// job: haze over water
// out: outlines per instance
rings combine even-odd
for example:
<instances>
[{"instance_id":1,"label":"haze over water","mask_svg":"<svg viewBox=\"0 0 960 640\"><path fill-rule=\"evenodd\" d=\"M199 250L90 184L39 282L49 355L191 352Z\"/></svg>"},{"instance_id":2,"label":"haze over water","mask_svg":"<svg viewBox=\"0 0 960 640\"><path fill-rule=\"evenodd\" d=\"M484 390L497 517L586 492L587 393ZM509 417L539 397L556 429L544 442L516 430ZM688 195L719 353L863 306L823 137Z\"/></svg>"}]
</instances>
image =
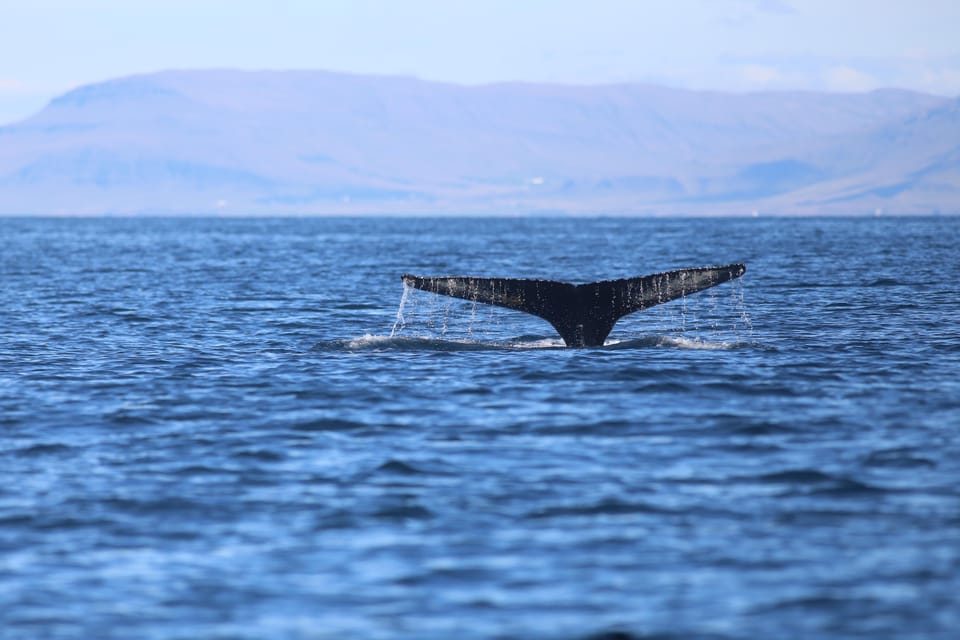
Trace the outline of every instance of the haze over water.
<instances>
[{"instance_id":1,"label":"haze over water","mask_svg":"<svg viewBox=\"0 0 960 640\"><path fill-rule=\"evenodd\" d=\"M618 630L629 637L952 638L960 626L960 265L960 218L851 219L14 219L0 222L0 638L582 638ZM516 314L448 307L424 294L402 331L390 338L402 292L399 274L538 277L581 282L743 260L748 266L743 281L622 320L603 349L562 350L547 323Z\"/></svg>"}]
</instances>

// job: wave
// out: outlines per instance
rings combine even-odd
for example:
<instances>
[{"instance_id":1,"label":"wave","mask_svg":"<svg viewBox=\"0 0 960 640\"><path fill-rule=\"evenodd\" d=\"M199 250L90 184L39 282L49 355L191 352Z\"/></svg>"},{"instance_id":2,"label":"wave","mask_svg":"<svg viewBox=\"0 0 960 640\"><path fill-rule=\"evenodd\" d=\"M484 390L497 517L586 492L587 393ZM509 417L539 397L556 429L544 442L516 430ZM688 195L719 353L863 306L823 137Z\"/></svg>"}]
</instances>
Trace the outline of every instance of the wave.
<instances>
[{"instance_id":1,"label":"wave","mask_svg":"<svg viewBox=\"0 0 960 640\"><path fill-rule=\"evenodd\" d=\"M677 336L669 336L661 335L619 340L608 340L602 348L607 349L667 348L693 350L727 350L751 346L751 343L736 341L708 340L701 338L692 338Z\"/></svg>"},{"instance_id":2,"label":"wave","mask_svg":"<svg viewBox=\"0 0 960 640\"><path fill-rule=\"evenodd\" d=\"M440 338L417 336L395 336L366 334L355 338L318 343L314 348L318 350L367 351L492 351L530 349L556 349L566 347L560 338L553 339L525 336L502 341L482 341L464 338Z\"/></svg>"},{"instance_id":3,"label":"wave","mask_svg":"<svg viewBox=\"0 0 960 640\"><path fill-rule=\"evenodd\" d=\"M441 338L421 336L395 336L366 334L360 337L321 342L314 346L314 350L353 351L488 351L541 350L566 349L565 343L559 338L552 338L533 335L524 335L498 341L483 341L472 338ZM621 350L663 348L690 350L728 350L756 346L753 342L710 340L699 338L657 335L637 338L610 339L599 349L610 350Z\"/></svg>"}]
</instances>

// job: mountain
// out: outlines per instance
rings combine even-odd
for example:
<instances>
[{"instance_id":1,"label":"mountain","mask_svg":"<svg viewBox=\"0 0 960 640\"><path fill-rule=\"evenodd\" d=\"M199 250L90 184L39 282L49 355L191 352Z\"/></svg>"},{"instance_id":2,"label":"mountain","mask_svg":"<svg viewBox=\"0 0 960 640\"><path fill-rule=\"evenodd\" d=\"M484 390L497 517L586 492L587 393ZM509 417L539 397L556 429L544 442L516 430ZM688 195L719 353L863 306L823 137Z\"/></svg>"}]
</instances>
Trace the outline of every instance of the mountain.
<instances>
[{"instance_id":1,"label":"mountain","mask_svg":"<svg viewBox=\"0 0 960 640\"><path fill-rule=\"evenodd\" d=\"M845 136L803 156L802 162L822 169L823 178L781 196L773 204L782 203L785 207L792 200L828 208L851 205L878 211L930 213L960 213L960 98L937 107L865 132Z\"/></svg>"},{"instance_id":2,"label":"mountain","mask_svg":"<svg viewBox=\"0 0 960 640\"><path fill-rule=\"evenodd\" d=\"M347 75L320 71L166 71L108 81L71 90L29 119L0 129L0 214L122 214L527 213L541 211L618 214L841 213L919 213L960 211L960 102L907 91L885 90L862 94L795 92L740 94L686 91L647 85L572 86L537 84L452 85L398 77Z\"/></svg>"}]
</instances>

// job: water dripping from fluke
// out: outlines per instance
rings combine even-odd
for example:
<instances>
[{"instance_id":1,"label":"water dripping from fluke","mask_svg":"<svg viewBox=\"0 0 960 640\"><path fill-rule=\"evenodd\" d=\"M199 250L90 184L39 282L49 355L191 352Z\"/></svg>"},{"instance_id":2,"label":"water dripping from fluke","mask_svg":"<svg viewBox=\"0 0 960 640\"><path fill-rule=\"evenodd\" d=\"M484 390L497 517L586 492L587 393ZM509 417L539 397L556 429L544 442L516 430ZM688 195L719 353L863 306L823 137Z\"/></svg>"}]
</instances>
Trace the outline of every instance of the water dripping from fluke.
<instances>
[{"instance_id":1,"label":"water dripping from fluke","mask_svg":"<svg viewBox=\"0 0 960 640\"><path fill-rule=\"evenodd\" d=\"M404 288L391 337L397 337L406 327L412 289L468 301L471 305L467 333L472 338L476 329L476 303L481 303L529 314L546 320L558 334L566 347L601 347L606 345L608 336L616 323L625 316L676 300L681 302L680 333L686 333L689 314L687 296L738 278L745 272L745 265L737 263L723 266L690 268L625 279L594 282L579 285L551 280L447 276L441 277L424 277L407 274L401 276ZM451 324L451 308L444 306L440 336L447 337ZM741 322L749 329L749 318L742 306L742 288L735 296L740 300Z\"/></svg>"},{"instance_id":2,"label":"water dripping from fluke","mask_svg":"<svg viewBox=\"0 0 960 640\"><path fill-rule=\"evenodd\" d=\"M404 311L411 288L404 284L403 291L396 315L395 321L389 336L391 338L398 334L402 330L406 323L404 316Z\"/></svg>"}]
</instances>

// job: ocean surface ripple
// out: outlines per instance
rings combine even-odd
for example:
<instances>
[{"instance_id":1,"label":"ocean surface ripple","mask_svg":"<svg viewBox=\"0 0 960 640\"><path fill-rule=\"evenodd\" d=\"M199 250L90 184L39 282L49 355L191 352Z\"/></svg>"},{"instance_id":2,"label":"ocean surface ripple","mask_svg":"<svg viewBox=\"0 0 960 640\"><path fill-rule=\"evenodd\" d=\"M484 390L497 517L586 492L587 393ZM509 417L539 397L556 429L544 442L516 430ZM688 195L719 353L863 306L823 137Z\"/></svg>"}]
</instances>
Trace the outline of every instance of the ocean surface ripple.
<instances>
[{"instance_id":1,"label":"ocean surface ripple","mask_svg":"<svg viewBox=\"0 0 960 640\"><path fill-rule=\"evenodd\" d=\"M960 614L960 219L332 219L0 219L0 638L266 638L955 638ZM622 320L603 348L568 350L543 320L408 291L398 317L402 273L533 277L581 282L738 261L748 263L744 279Z\"/></svg>"}]
</instances>

